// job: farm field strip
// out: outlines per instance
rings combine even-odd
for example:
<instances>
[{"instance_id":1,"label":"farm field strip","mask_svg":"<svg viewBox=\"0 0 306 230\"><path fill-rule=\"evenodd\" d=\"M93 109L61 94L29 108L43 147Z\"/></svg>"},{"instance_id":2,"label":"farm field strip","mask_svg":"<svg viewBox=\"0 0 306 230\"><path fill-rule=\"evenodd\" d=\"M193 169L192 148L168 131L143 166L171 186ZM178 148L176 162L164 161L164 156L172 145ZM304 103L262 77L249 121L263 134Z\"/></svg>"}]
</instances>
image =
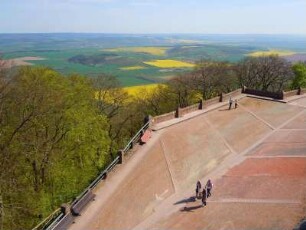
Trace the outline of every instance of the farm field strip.
<instances>
[{"instance_id":1,"label":"farm field strip","mask_svg":"<svg viewBox=\"0 0 306 230\"><path fill-rule=\"evenodd\" d=\"M145 67L141 66L129 66L127 67L121 67L120 70L130 71L133 70L138 70L145 69Z\"/></svg>"},{"instance_id":2,"label":"farm field strip","mask_svg":"<svg viewBox=\"0 0 306 230\"><path fill-rule=\"evenodd\" d=\"M141 93L145 91L149 92L149 93L153 91L160 85L162 84L149 84L147 85L143 85L127 87L124 87L124 89L129 95L134 96L139 96L137 95L145 96L141 94Z\"/></svg>"},{"instance_id":3,"label":"farm field strip","mask_svg":"<svg viewBox=\"0 0 306 230\"><path fill-rule=\"evenodd\" d=\"M102 51L115 52L130 52L141 53L145 53L153 55L162 56L166 54L166 51L171 47L119 47L117 48L106 49Z\"/></svg>"},{"instance_id":4,"label":"farm field strip","mask_svg":"<svg viewBox=\"0 0 306 230\"><path fill-rule=\"evenodd\" d=\"M156 60L145 62L144 63L148 65L160 68L193 68L195 65L191 63L180 61L170 59L166 59L164 60Z\"/></svg>"},{"instance_id":5,"label":"farm field strip","mask_svg":"<svg viewBox=\"0 0 306 230\"><path fill-rule=\"evenodd\" d=\"M256 51L248 54L248 56L255 57L264 56L275 55L284 56L288 56L296 54L297 53L292 51L286 50L268 50L266 51Z\"/></svg>"}]
</instances>

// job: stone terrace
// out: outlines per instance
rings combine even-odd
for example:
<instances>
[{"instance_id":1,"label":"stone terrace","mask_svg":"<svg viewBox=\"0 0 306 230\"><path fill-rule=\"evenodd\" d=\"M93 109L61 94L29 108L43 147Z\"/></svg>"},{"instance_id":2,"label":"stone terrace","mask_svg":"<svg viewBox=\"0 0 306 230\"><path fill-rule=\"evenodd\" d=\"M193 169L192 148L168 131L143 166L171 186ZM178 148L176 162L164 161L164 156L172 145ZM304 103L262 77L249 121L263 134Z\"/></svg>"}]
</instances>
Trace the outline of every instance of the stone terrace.
<instances>
[{"instance_id":1,"label":"stone terrace","mask_svg":"<svg viewBox=\"0 0 306 230\"><path fill-rule=\"evenodd\" d=\"M159 124L150 141L136 152L124 165L119 167L115 173L96 190L96 200L90 204L82 216L77 218L71 229L230 229L294 229L305 215L306 197L306 97L294 97L294 100L285 103L251 97L239 97L239 105L237 109L227 110L226 102L213 107L209 110L188 114L188 119L178 119L177 122L167 121ZM212 197L208 198L208 205L202 208L200 200L194 198L195 183L199 179L204 184L208 178L212 179L214 186Z\"/></svg>"}]
</instances>

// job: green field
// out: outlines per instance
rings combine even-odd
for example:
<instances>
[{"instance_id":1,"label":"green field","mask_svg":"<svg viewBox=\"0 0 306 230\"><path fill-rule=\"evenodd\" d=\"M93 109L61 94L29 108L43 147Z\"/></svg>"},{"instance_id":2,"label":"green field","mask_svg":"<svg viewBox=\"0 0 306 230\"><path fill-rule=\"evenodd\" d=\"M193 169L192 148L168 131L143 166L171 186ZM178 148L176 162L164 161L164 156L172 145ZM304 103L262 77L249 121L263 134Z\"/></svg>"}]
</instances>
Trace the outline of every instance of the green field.
<instances>
[{"instance_id":1,"label":"green field","mask_svg":"<svg viewBox=\"0 0 306 230\"><path fill-rule=\"evenodd\" d=\"M119 80L123 86L129 86L159 83L174 76L179 73L190 70L190 67L197 61L202 59L209 60L236 62L254 52L265 52L272 49L285 50L295 53L301 53L306 52L306 43L304 38L286 37L259 37L254 41L254 37L215 35L208 36L194 35L121 35L89 34L0 34L0 53L4 59L10 59L26 57L41 57L45 60L26 61L35 65L41 65L50 67L64 74L69 74L76 73L90 77L94 77L103 73L115 75ZM177 65L153 65L159 60L171 60ZM179 65L176 63L188 63L191 65Z\"/></svg>"}]
</instances>

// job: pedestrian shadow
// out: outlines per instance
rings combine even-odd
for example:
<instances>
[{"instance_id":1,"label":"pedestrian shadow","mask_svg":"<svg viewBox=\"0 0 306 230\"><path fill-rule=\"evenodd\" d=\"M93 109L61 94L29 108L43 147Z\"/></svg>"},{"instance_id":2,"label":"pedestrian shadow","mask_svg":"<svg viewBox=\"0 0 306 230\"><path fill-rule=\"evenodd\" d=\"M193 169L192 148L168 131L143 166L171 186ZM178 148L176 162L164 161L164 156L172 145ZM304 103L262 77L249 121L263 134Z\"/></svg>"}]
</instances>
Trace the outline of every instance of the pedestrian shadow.
<instances>
[{"instance_id":1,"label":"pedestrian shadow","mask_svg":"<svg viewBox=\"0 0 306 230\"><path fill-rule=\"evenodd\" d=\"M203 207L202 205L196 205L198 206L186 207L183 208L179 211L184 212L194 212L192 211Z\"/></svg>"},{"instance_id":2,"label":"pedestrian shadow","mask_svg":"<svg viewBox=\"0 0 306 230\"><path fill-rule=\"evenodd\" d=\"M193 196L189 197L189 198L178 201L175 203L174 204L174 205L183 204L181 203L186 203L195 202L196 201L196 197L194 196Z\"/></svg>"},{"instance_id":3,"label":"pedestrian shadow","mask_svg":"<svg viewBox=\"0 0 306 230\"><path fill-rule=\"evenodd\" d=\"M219 109L219 111L231 111L227 108L223 108L225 109ZM232 107L232 109L233 109L233 108Z\"/></svg>"}]
</instances>

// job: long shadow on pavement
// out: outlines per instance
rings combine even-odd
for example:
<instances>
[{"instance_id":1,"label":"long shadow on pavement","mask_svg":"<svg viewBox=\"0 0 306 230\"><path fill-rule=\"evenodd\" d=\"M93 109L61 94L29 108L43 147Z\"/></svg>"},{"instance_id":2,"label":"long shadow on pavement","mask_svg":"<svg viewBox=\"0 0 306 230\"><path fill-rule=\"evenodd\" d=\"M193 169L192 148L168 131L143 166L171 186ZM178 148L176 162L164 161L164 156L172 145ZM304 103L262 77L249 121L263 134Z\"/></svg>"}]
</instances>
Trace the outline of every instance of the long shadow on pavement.
<instances>
[{"instance_id":1,"label":"long shadow on pavement","mask_svg":"<svg viewBox=\"0 0 306 230\"><path fill-rule=\"evenodd\" d=\"M178 201L175 203L174 204L174 205L183 204L181 203L186 203L195 202L196 201L196 197L194 196L193 196L189 197L189 198Z\"/></svg>"},{"instance_id":2,"label":"long shadow on pavement","mask_svg":"<svg viewBox=\"0 0 306 230\"><path fill-rule=\"evenodd\" d=\"M191 211L204 207L201 205L196 205L198 206L186 207L183 208L179 211L184 212L193 212Z\"/></svg>"}]
</instances>

